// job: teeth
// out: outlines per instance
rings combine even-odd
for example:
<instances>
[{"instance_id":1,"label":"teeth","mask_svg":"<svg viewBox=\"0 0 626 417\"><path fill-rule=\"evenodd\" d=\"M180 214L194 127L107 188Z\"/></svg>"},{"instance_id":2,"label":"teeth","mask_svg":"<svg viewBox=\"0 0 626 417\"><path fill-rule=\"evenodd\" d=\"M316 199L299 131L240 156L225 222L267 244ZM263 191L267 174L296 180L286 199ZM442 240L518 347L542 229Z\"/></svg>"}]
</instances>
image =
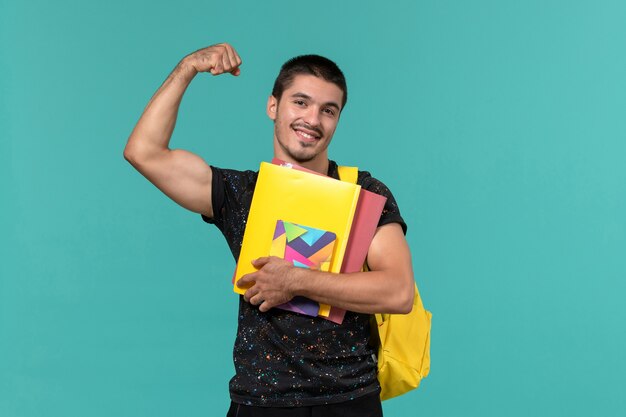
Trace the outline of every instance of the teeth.
<instances>
[{"instance_id":1,"label":"teeth","mask_svg":"<svg viewBox=\"0 0 626 417\"><path fill-rule=\"evenodd\" d=\"M298 131L299 134L309 139L315 138L314 137L314 136L301 131Z\"/></svg>"}]
</instances>

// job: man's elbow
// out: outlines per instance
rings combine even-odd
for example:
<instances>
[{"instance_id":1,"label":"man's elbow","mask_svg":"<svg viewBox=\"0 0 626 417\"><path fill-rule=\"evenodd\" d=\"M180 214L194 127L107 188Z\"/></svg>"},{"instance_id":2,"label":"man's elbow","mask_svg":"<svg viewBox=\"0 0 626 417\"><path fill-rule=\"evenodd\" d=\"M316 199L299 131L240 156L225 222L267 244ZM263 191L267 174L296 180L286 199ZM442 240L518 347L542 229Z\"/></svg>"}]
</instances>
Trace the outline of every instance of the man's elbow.
<instances>
[{"instance_id":1,"label":"man's elbow","mask_svg":"<svg viewBox=\"0 0 626 417\"><path fill-rule=\"evenodd\" d=\"M135 143L129 141L125 147L123 153L124 159L137 169L144 163L147 157L145 147L139 144Z\"/></svg>"},{"instance_id":2,"label":"man's elbow","mask_svg":"<svg viewBox=\"0 0 626 417\"><path fill-rule=\"evenodd\" d=\"M124 159L132 165L133 163L133 156L131 152L129 152L125 147L123 154Z\"/></svg>"},{"instance_id":3,"label":"man's elbow","mask_svg":"<svg viewBox=\"0 0 626 417\"><path fill-rule=\"evenodd\" d=\"M393 298L394 302L390 307L390 313L395 314L407 314L411 312L414 304L415 290L415 286L411 278L411 285L408 285L399 290Z\"/></svg>"},{"instance_id":4,"label":"man's elbow","mask_svg":"<svg viewBox=\"0 0 626 417\"><path fill-rule=\"evenodd\" d=\"M400 308L399 314L407 314L411 312L413 308L414 302L414 286L410 286L410 290L406 291L405 292Z\"/></svg>"},{"instance_id":5,"label":"man's elbow","mask_svg":"<svg viewBox=\"0 0 626 417\"><path fill-rule=\"evenodd\" d=\"M137 164L138 155L138 151L137 146L136 146L132 143L129 141L126 145L123 152L124 159L134 166Z\"/></svg>"}]
</instances>

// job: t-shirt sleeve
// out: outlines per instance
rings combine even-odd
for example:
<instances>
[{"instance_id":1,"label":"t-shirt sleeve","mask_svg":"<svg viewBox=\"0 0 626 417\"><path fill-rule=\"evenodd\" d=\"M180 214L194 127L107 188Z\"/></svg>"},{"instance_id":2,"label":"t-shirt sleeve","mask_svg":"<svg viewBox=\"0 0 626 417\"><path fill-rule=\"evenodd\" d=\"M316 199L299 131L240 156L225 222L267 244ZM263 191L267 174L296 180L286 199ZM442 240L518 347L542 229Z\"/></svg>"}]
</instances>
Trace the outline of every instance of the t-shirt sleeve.
<instances>
[{"instance_id":1,"label":"t-shirt sleeve","mask_svg":"<svg viewBox=\"0 0 626 417\"><path fill-rule=\"evenodd\" d=\"M387 186L383 183L375 178L371 177L368 172L359 172L359 182L365 190L381 195L387 198L386 202L381 215L378 225L379 227L391 223L398 223L402 228L405 235L407 231L407 226L400 213L398 205L393 195Z\"/></svg>"},{"instance_id":2,"label":"t-shirt sleeve","mask_svg":"<svg viewBox=\"0 0 626 417\"><path fill-rule=\"evenodd\" d=\"M221 219L221 215L224 203L224 189L223 170L219 168L211 166L212 175L211 201L213 213L213 217L208 217L203 214L201 216L204 221L211 224L217 224Z\"/></svg>"},{"instance_id":3,"label":"t-shirt sleeve","mask_svg":"<svg viewBox=\"0 0 626 417\"><path fill-rule=\"evenodd\" d=\"M255 178L256 173L252 171L240 171L220 168L212 166L212 187L211 194L213 214L212 219L202 214L202 219L208 223L215 224L219 229L223 230L232 215L243 214L243 211L248 209L249 203L254 190Z\"/></svg>"}]
</instances>

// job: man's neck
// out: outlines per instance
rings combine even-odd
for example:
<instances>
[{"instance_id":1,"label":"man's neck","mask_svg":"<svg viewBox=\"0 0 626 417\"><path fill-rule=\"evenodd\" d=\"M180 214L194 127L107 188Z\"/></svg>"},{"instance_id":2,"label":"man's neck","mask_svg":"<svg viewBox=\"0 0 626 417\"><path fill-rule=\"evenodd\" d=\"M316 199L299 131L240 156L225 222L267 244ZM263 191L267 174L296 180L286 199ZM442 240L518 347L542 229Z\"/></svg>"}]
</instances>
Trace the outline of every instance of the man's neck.
<instances>
[{"instance_id":1,"label":"man's neck","mask_svg":"<svg viewBox=\"0 0 626 417\"><path fill-rule=\"evenodd\" d=\"M328 175L329 161L327 158L319 161L315 160L303 163L293 162L303 167L319 173L323 175Z\"/></svg>"}]
</instances>

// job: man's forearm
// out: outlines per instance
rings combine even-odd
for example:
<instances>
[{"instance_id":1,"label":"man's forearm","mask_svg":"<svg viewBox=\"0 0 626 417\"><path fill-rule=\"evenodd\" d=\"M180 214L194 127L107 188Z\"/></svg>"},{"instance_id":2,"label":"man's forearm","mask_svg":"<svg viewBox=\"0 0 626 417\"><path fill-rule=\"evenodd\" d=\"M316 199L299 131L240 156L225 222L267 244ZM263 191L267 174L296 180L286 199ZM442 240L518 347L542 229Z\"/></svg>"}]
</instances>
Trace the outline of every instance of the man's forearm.
<instances>
[{"instance_id":1,"label":"man's forearm","mask_svg":"<svg viewBox=\"0 0 626 417\"><path fill-rule=\"evenodd\" d=\"M322 304L326 304L356 312L369 313L406 313L410 311L413 299L414 285L412 276L398 276L388 271L371 271L346 274L335 274L298 268L294 268L290 285L292 293L312 299Z\"/></svg>"},{"instance_id":2,"label":"man's forearm","mask_svg":"<svg viewBox=\"0 0 626 417\"><path fill-rule=\"evenodd\" d=\"M187 88L197 73L194 68L183 59L172 72L150 100L141 117L130 136L125 151L125 156L129 159L139 159L160 151L167 150L175 125L180 104Z\"/></svg>"}]
</instances>

